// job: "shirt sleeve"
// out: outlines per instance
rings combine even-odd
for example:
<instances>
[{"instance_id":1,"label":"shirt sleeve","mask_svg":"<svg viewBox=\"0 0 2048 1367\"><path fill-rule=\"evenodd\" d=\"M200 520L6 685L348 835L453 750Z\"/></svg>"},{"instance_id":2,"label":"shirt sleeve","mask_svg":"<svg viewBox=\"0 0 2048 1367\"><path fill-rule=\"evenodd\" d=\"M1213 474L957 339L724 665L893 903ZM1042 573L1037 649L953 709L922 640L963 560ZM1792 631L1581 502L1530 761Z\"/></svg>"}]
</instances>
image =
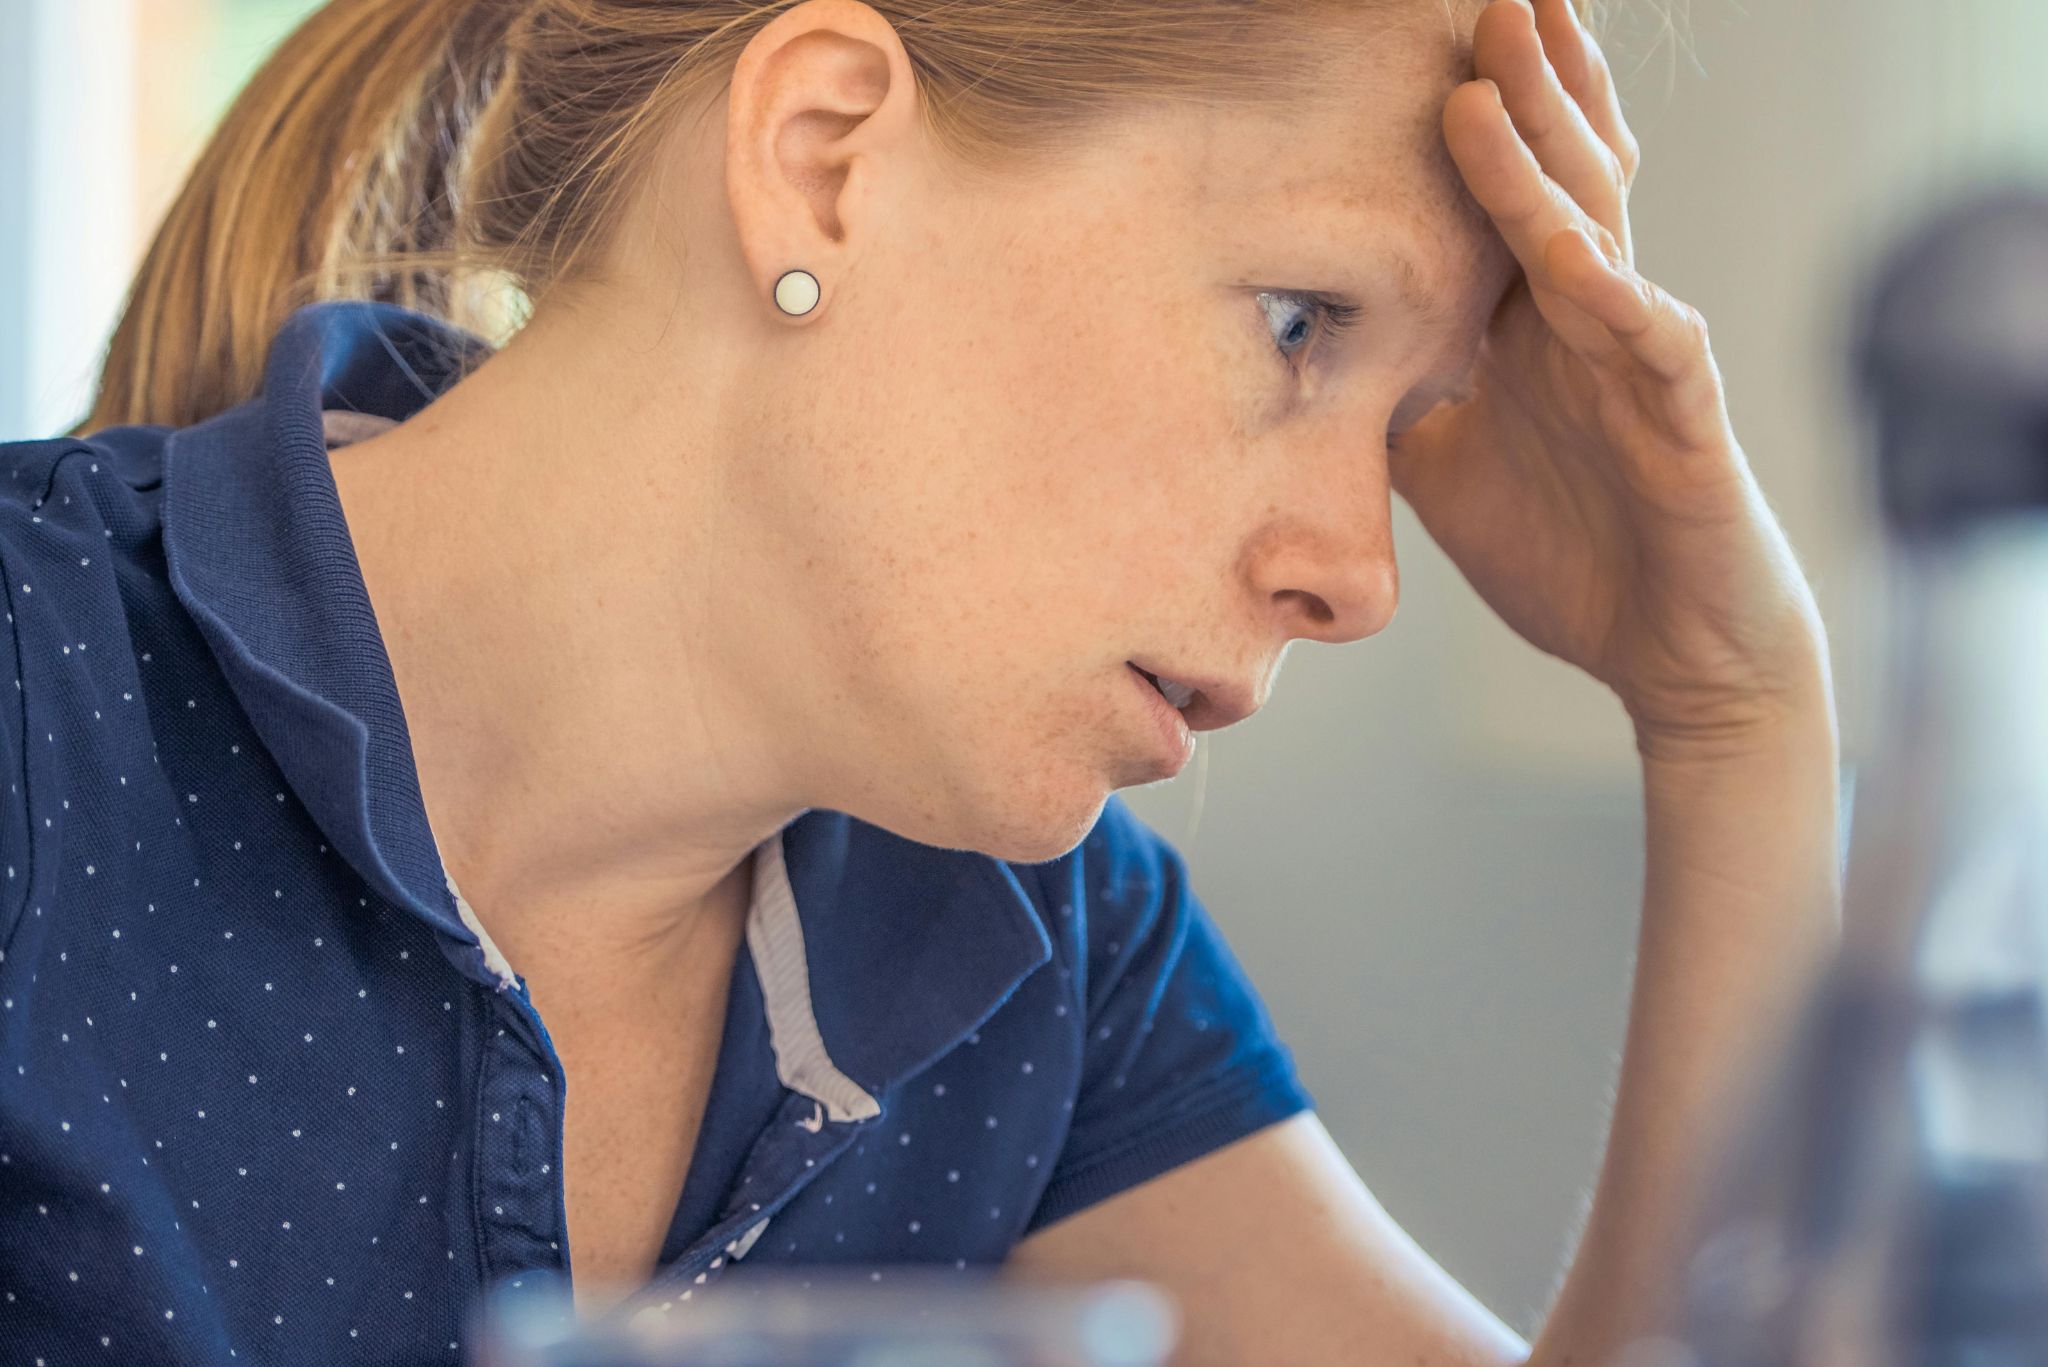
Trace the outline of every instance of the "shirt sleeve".
<instances>
[{"instance_id":1,"label":"shirt sleeve","mask_svg":"<svg viewBox=\"0 0 2048 1367\"><path fill-rule=\"evenodd\" d=\"M1057 895L1082 923L1074 928L1085 950L1085 969L1074 976L1085 1028L1079 1092L1065 1143L1026 1234L1314 1105L1264 1004L1189 882L1184 858L1112 793L1095 828L1058 867Z\"/></svg>"},{"instance_id":2,"label":"shirt sleeve","mask_svg":"<svg viewBox=\"0 0 2048 1367\"><path fill-rule=\"evenodd\" d=\"M0 491L0 607L5 609L4 621L0 621L0 956L4 954L28 895L30 871L27 865L30 839L26 772L26 704L16 621L19 557L10 553L16 505ZM0 445L0 472L12 473L9 445Z\"/></svg>"}]
</instances>

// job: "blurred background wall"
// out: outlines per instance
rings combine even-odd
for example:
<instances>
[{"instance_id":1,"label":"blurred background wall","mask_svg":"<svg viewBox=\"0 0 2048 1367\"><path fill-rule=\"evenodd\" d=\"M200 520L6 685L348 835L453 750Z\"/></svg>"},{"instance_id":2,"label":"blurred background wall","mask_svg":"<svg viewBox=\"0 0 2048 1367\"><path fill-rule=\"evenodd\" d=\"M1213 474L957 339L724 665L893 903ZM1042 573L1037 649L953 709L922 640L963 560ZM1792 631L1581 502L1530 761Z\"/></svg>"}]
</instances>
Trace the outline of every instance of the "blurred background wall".
<instances>
[{"instance_id":1,"label":"blurred background wall","mask_svg":"<svg viewBox=\"0 0 2048 1367\"><path fill-rule=\"evenodd\" d=\"M1642 870L1637 772L1621 710L1590 680L1519 643L1476 598L1396 501L1404 602L1386 633L1346 650L1296 642L1271 707L1244 726L1213 737L1181 778L1126 794L1189 858L1202 893L1265 994L1337 1139L1386 1205L1457 1277L1521 1330L1532 1330L1565 1257L1596 1162L1619 1048ZM1617 0L1609 48L1646 159L1632 199L1639 266L1708 316L1738 435L1812 579L1831 628L1846 755L1852 765L1867 740L1876 631L1859 433L1839 365L1851 282L1902 225L1970 180L2042 176L2048 163L2048 7L2037 0L1794 0L1746 10L1732 0ZM258 59L312 5L305 0L0 0L0 439L55 434L76 421L131 270L204 135Z\"/></svg>"}]
</instances>

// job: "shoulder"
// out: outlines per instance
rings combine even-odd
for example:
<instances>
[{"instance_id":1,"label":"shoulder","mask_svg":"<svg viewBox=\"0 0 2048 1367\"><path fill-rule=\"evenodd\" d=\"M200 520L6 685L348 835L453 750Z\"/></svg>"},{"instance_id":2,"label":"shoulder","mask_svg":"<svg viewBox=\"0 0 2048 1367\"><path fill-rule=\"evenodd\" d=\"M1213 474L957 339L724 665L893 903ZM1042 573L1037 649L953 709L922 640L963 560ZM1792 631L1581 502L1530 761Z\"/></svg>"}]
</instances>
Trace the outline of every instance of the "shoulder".
<instances>
[{"instance_id":1,"label":"shoulder","mask_svg":"<svg viewBox=\"0 0 2048 1367\"><path fill-rule=\"evenodd\" d=\"M1112 792L1088 834L1067 854L1041 864L1025 866L1036 876L1051 905L1054 921L1085 917L1088 922L1130 924L1157 914L1161 903L1183 894L1188 870L1183 856L1118 794Z\"/></svg>"},{"instance_id":2,"label":"shoulder","mask_svg":"<svg viewBox=\"0 0 2048 1367\"><path fill-rule=\"evenodd\" d=\"M4 603L19 668L30 668L78 640L123 611L118 559L152 559L158 532L163 451L169 428L136 426L108 429L94 436L0 443L0 603Z\"/></svg>"},{"instance_id":3,"label":"shoulder","mask_svg":"<svg viewBox=\"0 0 2048 1367\"><path fill-rule=\"evenodd\" d=\"M108 428L89 436L0 442L0 560L11 572L78 564L80 556L92 558L95 550L119 551L155 530L167 439L175 429L152 424ZM12 577L5 587L10 600L35 592Z\"/></svg>"},{"instance_id":4,"label":"shoulder","mask_svg":"<svg viewBox=\"0 0 2048 1367\"><path fill-rule=\"evenodd\" d=\"M115 572L116 561L151 543L157 525L156 505L167 426L127 426L80 438L66 437L0 443L0 719L0 865L0 941L3 945L28 896L34 855L57 839L55 797L64 786L53 766L65 764L80 728L80 708L89 712L98 697L95 675L114 668L126 638L123 578Z\"/></svg>"},{"instance_id":5,"label":"shoulder","mask_svg":"<svg viewBox=\"0 0 2048 1367\"><path fill-rule=\"evenodd\" d=\"M154 528L168 427L136 425L106 429L89 437L64 437L0 443L0 562L11 572L6 592L10 598L32 593L12 573L76 563L80 556L91 557L96 543L125 539Z\"/></svg>"},{"instance_id":6,"label":"shoulder","mask_svg":"<svg viewBox=\"0 0 2048 1367\"><path fill-rule=\"evenodd\" d=\"M161 480L164 450L175 429L163 425L140 424L106 428L87 436L67 436L0 442L0 510L10 513L25 510L61 520L65 508L78 504L79 496L94 494L92 476L105 476L96 483L136 490L153 489Z\"/></svg>"},{"instance_id":7,"label":"shoulder","mask_svg":"<svg viewBox=\"0 0 2048 1367\"><path fill-rule=\"evenodd\" d=\"M1206 910L1193 893L1184 856L1119 795L1112 792L1087 836L1063 856L1041 864L1013 866L1022 878L1034 879L1042 901L1044 923L1059 957L1074 971L1077 991L1097 994L1149 964L1163 966L1174 958L1190 926L1206 917Z\"/></svg>"}]
</instances>

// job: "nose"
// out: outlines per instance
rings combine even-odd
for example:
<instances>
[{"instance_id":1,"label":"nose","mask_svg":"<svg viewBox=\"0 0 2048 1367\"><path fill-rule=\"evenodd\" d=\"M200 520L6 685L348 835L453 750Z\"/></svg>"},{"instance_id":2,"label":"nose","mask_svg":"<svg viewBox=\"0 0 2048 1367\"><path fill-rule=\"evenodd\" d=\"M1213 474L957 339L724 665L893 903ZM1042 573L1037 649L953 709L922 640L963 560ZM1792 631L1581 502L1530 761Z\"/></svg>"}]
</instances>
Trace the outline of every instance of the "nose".
<instances>
[{"instance_id":1,"label":"nose","mask_svg":"<svg viewBox=\"0 0 2048 1367\"><path fill-rule=\"evenodd\" d=\"M1280 640L1303 638L1335 644L1360 640L1380 632L1392 621L1399 601L1399 573L1392 536L1391 495L1384 463L1359 458L1355 450L1343 469L1322 481L1280 510L1252 554L1251 582L1260 602L1267 605Z\"/></svg>"}]
</instances>

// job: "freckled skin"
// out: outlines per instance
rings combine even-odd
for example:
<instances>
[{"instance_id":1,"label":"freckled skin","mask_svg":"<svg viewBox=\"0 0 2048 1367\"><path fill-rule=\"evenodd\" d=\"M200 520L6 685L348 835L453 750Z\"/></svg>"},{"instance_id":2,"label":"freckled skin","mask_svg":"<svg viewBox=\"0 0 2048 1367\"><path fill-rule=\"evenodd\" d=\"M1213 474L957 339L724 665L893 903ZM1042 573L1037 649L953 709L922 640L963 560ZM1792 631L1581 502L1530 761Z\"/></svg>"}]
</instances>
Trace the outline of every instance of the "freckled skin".
<instances>
[{"instance_id":1,"label":"freckled skin","mask_svg":"<svg viewBox=\"0 0 2048 1367\"><path fill-rule=\"evenodd\" d=\"M1359 49L1347 95L1265 112L1153 111L1120 121L1052 171L992 184L953 175L911 117L915 92L888 81L903 54L870 10L790 15L726 104L668 142L604 274L547 301L515 343L408 424L337 455L336 465L450 844L501 881L577 888L613 878L702 894L768 831L807 805L846 809L920 840L1030 860L1056 856L1080 838L1111 789L1155 777L1122 668L1132 655L1235 680L1264 696L1288 640L1355 641L1385 626L1397 595L1381 434L1418 416L1422 382L1462 371L1511 266L1441 149L1437 112L1467 59L1439 22L1404 25ZM1279 357L1252 288L1326 288L1360 297L1370 311L1357 331L1293 368ZM848 103L808 39L837 25L864 45L866 123L844 135L792 120L806 100ZM1369 256L1381 244L1411 250L1462 320L1447 335L1418 335ZM770 301L775 275L794 265L814 271L824 297L803 320L782 319ZM470 797L515 795L485 814Z\"/></svg>"},{"instance_id":2,"label":"freckled skin","mask_svg":"<svg viewBox=\"0 0 2048 1367\"><path fill-rule=\"evenodd\" d=\"M1414 422L1467 366L1515 265L1440 145L1443 98L1469 71L1470 6L1350 39L1340 92L1257 114L1206 107L1130 114L1052 169L992 180L959 175L921 128L907 58L889 26L862 4L823 0L789 9L760 33L702 119L671 130L598 270L545 298L510 345L408 422L333 454L337 483L405 706L428 812L448 866L507 955L565 1020L606 1020L563 1049L639 1058L603 1114L581 1113L603 1178L672 1205L689 1144L629 1144L632 1108L695 1114L709 1054L685 1044L687 1003L630 1024L576 1003L580 992L630 998L707 919L722 960L694 970L708 990L730 962L747 852L806 807L842 810L919 841L1030 862L1058 857L1082 839L1111 790L1161 776L1125 660L1229 679L1264 701L1289 641L1355 642L1384 628L1397 603L1384 432ZM1366 317L1335 344L1286 361L1255 290L1328 290L1366 305ZM1455 322L1427 335L1396 308L1385 248L1408 252ZM818 276L822 300L800 320L775 310L773 284L790 267ZM651 1256L644 1233L613 1264Z\"/></svg>"}]
</instances>

